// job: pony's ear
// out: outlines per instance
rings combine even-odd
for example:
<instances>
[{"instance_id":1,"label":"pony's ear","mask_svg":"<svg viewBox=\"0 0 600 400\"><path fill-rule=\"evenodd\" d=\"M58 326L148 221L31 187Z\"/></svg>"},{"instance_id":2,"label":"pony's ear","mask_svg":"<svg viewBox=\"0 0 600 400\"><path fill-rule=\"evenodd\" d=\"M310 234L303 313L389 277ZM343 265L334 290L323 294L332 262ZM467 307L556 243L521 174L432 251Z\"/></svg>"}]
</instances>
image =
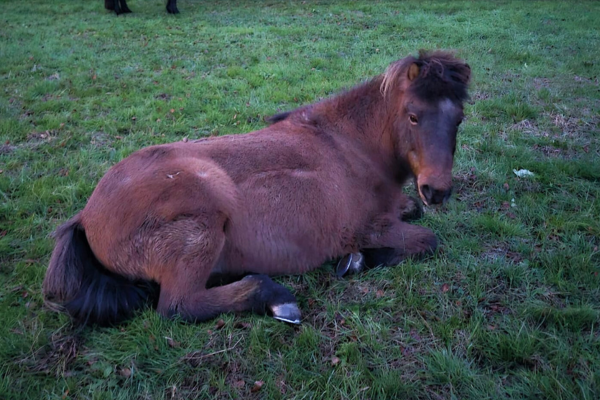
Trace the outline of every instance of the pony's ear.
<instances>
[{"instance_id":1,"label":"pony's ear","mask_svg":"<svg viewBox=\"0 0 600 400\"><path fill-rule=\"evenodd\" d=\"M415 63L412 63L409 68L408 70L408 74L407 75L409 80L412 81L418 77L420 70L419 66Z\"/></svg>"}]
</instances>

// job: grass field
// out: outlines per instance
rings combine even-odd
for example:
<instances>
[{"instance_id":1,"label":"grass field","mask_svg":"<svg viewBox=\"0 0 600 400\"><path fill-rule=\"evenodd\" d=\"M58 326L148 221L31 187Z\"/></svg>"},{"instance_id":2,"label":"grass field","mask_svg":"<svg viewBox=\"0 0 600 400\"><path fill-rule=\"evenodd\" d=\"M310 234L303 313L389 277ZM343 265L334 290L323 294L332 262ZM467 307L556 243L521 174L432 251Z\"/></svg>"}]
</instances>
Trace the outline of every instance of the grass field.
<instances>
[{"instance_id":1,"label":"grass field","mask_svg":"<svg viewBox=\"0 0 600 400\"><path fill-rule=\"evenodd\" d=\"M117 17L104 10L102 1L3 1L0 23L0 399L166 399L211 398L384 399L600 399L600 63L600 2L418 1L223 1L179 0L180 15L167 15L162 0L129 0L134 14ZM161 319L150 309L119 327L108 329L76 329L65 315L50 312L42 305L41 284L53 245L49 233L84 206L96 183L110 166L142 146L205 136L248 132L264 126L263 117L326 97L380 73L391 62L423 48L455 49L473 70L472 95L460 133L455 170L455 195L445 208L430 209L419 223L433 228L443 245L434 257L343 279L333 277L331 265L304 276L277 278L297 295L303 314L302 326L292 327L269 318L250 315L222 315L222 320L193 325ZM512 170L529 169L535 176L519 179Z\"/></svg>"}]
</instances>

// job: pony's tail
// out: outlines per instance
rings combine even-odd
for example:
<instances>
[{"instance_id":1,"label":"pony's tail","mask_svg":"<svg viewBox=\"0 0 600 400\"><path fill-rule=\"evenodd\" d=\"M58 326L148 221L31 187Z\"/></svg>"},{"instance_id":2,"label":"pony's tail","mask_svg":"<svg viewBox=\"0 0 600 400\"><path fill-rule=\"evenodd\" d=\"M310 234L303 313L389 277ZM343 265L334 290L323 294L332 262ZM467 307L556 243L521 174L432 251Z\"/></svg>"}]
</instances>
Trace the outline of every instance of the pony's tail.
<instances>
[{"instance_id":1,"label":"pony's tail","mask_svg":"<svg viewBox=\"0 0 600 400\"><path fill-rule=\"evenodd\" d=\"M151 282L133 281L108 271L94 255L88 241L80 219L79 214L57 229L55 233L56 243L43 284L43 291L46 304L52 309L58 311L66 311L78 322L84 324L95 324L103 326L113 325L129 317L133 311L148 303L155 293L156 287Z\"/></svg>"}]
</instances>

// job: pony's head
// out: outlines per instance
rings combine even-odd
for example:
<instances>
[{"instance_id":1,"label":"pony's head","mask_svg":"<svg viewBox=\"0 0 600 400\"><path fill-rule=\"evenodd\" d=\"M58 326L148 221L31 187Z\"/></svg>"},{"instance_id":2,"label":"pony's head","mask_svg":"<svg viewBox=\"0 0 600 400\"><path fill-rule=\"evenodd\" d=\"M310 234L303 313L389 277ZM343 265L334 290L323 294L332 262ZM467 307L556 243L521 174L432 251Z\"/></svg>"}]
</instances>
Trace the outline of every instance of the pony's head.
<instances>
[{"instance_id":1,"label":"pony's head","mask_svg":"<svg viewBox=\"0 0 600 400\"><path fill-rule=\"evenodd\" d=\"M382 92L395 112L394 138L395 154L408 164L416 179L417 191L426 205L445 203L450 196L452 189L452 169L458 127L463 119L463 103L468 98L467 89L471 73L470 67L447 52L425 52L421 51L418 58L408 57L391 64L383 76L381 87Z\"/></svg>"}]
</instances>

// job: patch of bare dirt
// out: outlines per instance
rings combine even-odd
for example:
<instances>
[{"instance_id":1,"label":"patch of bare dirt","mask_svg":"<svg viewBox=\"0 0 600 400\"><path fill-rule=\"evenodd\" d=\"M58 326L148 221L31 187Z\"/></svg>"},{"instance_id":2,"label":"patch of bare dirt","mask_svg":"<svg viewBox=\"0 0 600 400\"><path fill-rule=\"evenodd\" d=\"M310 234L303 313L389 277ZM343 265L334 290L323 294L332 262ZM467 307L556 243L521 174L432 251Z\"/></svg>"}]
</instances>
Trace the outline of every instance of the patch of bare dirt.
<instances>
[{"instance_id":1,"label":"patch of bare dirt","mask_svg":"<svg viewBox=\"0 0 600 400\"><path fill-rule=\"evenodd\" d=\"M488 100L492 97L489 93L480 91L475 91L471 96L471 100L476 101Z\"/></svg>"},{"instance_id":2,"label":"patch of bare dirt","mask_svg":"<svg viewBox=\"0 0 600 400\"><path fill-rule=\"evenodd\" d=\"M454 197L457 201L466 202L470 208L480 212L490 207L492 201L487 194L488 187L486 183L479 179L475 168L471 168L467 171L458 171L453 175L454 190L453 188Z\"/></svg>"},{"instance_id":3,"label":"patch of bare dirt","mask_svg":"<svg viewBox=\"0 0 600 400\"><path fill-rule=\"evenodd\" d=\"M516 252L509 250L508 244L502 243L495 243L495 244L488 246L486 250L482 254L482 256L485 260L493 262L493 261L502 260L509 263L513 264L517 264L523 261L523 257L521 253Z\"/></svg>"},{"instance_id":4,"label":"patch of bare dirt","mask_svg":"<svg viewBox=\"0 0 600 400\"><path fill-rule=\"evenodd\" d=\"M49 344L39 349L29 356L16 362L25 366L29 371L47 374L52 374L58 377L64 376L70 365L76 358L80 349L82 341L78 336L71 335L54 334L52 337Z\"/></svg>"},{"instance_id":5,"label":"patch of bare dirt","mask_svg":"<svg viewBox=\"0 0 600 400\"><path fill-rule=\"evenodd\" d=\"M7 143L0 146L0 155L13 153L12 152L18 147L14 146L13 146Z\"/></svg>"},{"instance_id":6,"label":"patch of bare dirt","mask_svg":"<svg viewBox=\"0 0 600 400\"><path fill-rule=\"evenodd\" d=\"M540 89L544 88L546 89L552 87L550 79L546 78L534 78L533 81L533 85L536 90L540 90Z\"/></svg>"}]
</instances>

